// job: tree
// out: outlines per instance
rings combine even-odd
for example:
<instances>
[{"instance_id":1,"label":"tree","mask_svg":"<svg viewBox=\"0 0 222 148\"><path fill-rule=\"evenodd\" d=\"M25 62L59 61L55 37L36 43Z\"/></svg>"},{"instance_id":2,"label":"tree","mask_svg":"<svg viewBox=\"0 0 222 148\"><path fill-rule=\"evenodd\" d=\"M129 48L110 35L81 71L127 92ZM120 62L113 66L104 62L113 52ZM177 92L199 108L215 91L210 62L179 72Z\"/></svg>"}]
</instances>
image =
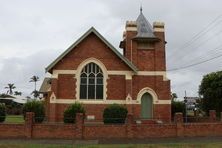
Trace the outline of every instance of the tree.
<instances>
[{"instance_id":1,"label":"tree","mask_svg":"<svg viewBox=\"0 0 222 148\"><path fill-rule=\"evenodd\" d=\"M176 97L177 99L178 97L176 93L171 93L171 100L174 101L175 101Z\"/></svg>"},{"instance_id":2,"label":"tree","mask_svg":"<svg viewBox=\"0 0 222 148\"><path fill-rule=\"evenodd\" d=\"M181 101L177 101L176 98L178 98L177 94L175 93L171 93L171 113L173 117L174 115L174 114L178 112L182 112L183 114L184 116L185 114L185 103Z\"/></svg>"},{"instance_id":3,"label":"tree","mask_svg":"<svg viewBox=\"0 0 222 148\"><path fill-rule=\"evenodd\" d=\"M39 77L34 75L35 76L33 76L29 79L32 79L28 82L34 82L35 88L34 90L36 90L36 84L38 80L39 82Z\"/></svg>"},{"instance_id":4,"label":"tree","mask_svg":"<svg viewBox=\"0 0 222 148\"><path fill-rule=\"evenodd\" d=\"M28 101L28 102L24 104L23 109L23 114L25 119L26 113L27 112L31 112L35 113L35 122L39 123L43 122L43 121L45 117L45 112L44 103L42 101L32 100L33 101Z\"/></svg>"},{"instance_id":5,"label":"tree","mask_svg":"<svg viewBox=\"0 0 222 148\"><path fill-rule=\"evenodd\" d=\"M30 94L34 94L33 95L36 99L39 95L39 93L36 89L36 84L38 80L39 82L39 77L34 75L35 76L33 76L29 79L32 79L28 82L34 82L35 87L34 91Z\"/></svg>"},{"instance_id":6,"label":"tree","mask_svg":"<svg viewBox=\"0 0 222 148\"><path fill-rule=\"evenodd\" d=\"M15 89L16 88L13 83L9 83L7 87L4 88L9 90L7 90L7 94L8 94L12 95L13 93L13 89Z\"/></svg>"},{"instance_id":7,"label":"tree","mask_svg":"<svg viewBox=\"0 0 222 148\"><path fill-rule=\"evenodd\" d=\"M216 72L210 73L204 76L199 87L199 95L200 95L202 99L201 104L201 109L207 113L210 111L208 110L216 110L217 114L219 114L222 110L222 71L220 71Z\"/></svg>"},{"instance_id":8,"label":"tree","mask_svg":"<svg viewBox=\"0 0 222 148\"><path fill-rule=\"evenodd\" d=\"M31 93L35 98L39 97L40 94L39 91L35 90Z\"/></svg>"},{"instance_id":9,"label":"tree","mask_svg":"<svg viewBox=\"0 0 222 148\"><path fill-rule=\"evenodd\" d=\"M181 101L173 101L172 99L171 107L171 111L172 117L173 117L175 113L179 112L183 113L184 116L185 114L185 103Z\"/></svg>"},{"instance_id":10,"label":"tree","mask_svg":"<svg viewBox=\"0 0 222 148\"><path fill-rule=\"evenodd\" d=\"M14 94L14 95L18 96L17 95L21 96L22 94L22 92L15 91Z\"/></svg>"}]
</instances>

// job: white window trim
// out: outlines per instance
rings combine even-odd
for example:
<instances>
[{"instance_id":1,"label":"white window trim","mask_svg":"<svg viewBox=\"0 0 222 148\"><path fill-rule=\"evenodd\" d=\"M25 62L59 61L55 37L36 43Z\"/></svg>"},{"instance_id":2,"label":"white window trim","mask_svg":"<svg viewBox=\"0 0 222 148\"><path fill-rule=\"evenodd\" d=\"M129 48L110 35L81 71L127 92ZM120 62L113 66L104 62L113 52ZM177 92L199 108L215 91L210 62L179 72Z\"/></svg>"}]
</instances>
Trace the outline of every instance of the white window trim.
<instances>
[{"instance_id":1,"label":"white window trim","mask_svg":"<svg viewBox=\"0 0 222 148\"><path fill-rule=\"evenodd\" d=\"M77 69L76 72L75 79L76 77L76 99L77 101L81 100L81 101L84 99L80 99L80 77L82 69L88 64L92 62L93 63L97 64L99 66L103 73L103 99L94 99L94 101L99 101L108 99L107 98L107 83L108 75L107 70L104 64L99 60L95 58L89 58L85 60L81 63L80 64ZM84 101L88 101L90 100L86 100Z\"/></svg>"},{"instance_id":2,"label":"white window trim","mask_svg":"<svg viewBox=\"0 0 222 148\"><path fill-rule=\"evenodd\" d=\"M102 85L103 88L103 84L104 78L103 80L103 74L101 69L98 65L93 62L94 63L90 63L85 66L81 72L80 77L80 86L83 85L85 85L86 87L86 98L81 98L81 86L80 89L80 99L84 99L89 100L89 86L94 86L95 90L94 91L94 98L91 99L94 100L102 100L98 98L96 98L97 94L97 86ZM89 74L90 76L92 73L95 79L94 81L95 81L93 85L89 83L90 78ZM97 84L98 77L96 76L99 74L101 74L102 76L102 84ZM81 78L82 74L85 74L86 75L85 79L86 77L86 85L85 83L83 84L81 82L82 76ZM90 64L93 64L95 67L95 72L92 71L89 71ZM96 72L97 70L96 70L97 68L98 67L98 72ZM103 96L102 97L103 99Z\"/></svg>"}]
</instances>

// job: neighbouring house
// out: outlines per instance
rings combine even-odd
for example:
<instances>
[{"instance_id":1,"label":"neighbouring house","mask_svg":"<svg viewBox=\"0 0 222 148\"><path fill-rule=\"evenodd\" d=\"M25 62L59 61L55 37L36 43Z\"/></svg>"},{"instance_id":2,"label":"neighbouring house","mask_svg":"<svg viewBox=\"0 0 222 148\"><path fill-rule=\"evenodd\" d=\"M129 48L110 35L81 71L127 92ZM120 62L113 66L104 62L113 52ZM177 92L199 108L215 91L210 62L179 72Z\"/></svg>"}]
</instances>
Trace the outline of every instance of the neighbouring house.
<instances>
[{"instance_id":1,"label":"neighbouring house","mask_svg":"<svg viewBox=\"0 0 222 148\"><path fill-rule=\"evenodd\" d=\"M22 111L23 105L29 100L23 96L18 96L5 94L1 94L3 95L0 95L0 103L2 103L6 105L6 113L11 115L15 115L22 114Z\"/></svg>"},{"instance_id":2,"label":"neighbouring house","mask_svg":"<svg viewBox=\"0 0 222 148\"><path fill-rule=\"evenodd\" d=\"M116 103L125 105L128 109L128 112L132 114L135 119L157 119L165 121L171 121L171 107L170 84L170 80L168 80L166 74L165 42L164 22L154 22L152 26L146 19L141 10L141 11L136 21L127 21L123 35L123 39L120 43L120 47L123 51L123 55L101 35L95 28L91 28L66 50L46 68L46 72L50 73L51 77L44 80L41 91L44 95L47 107L46 112L49 122L62 121L64 111L67 106L75 102L79 102L83 104L86 110L86 117L92 119L98 120L102 119L103 111L107 105Z\"/></svg>"}]
</instances>

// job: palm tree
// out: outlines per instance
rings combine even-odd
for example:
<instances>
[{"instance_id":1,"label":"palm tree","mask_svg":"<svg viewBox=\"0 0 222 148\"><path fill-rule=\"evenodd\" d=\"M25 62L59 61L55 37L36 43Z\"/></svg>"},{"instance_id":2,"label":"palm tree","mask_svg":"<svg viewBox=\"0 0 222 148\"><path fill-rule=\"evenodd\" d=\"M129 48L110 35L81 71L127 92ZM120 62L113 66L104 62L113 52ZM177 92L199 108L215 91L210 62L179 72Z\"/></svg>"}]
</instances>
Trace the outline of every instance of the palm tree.
<instances>
[{"instance_id":1,"label":"palm tree","mask_svg":"<svg viewBox=\"0 0 222 148\"><path fill-rule=\"evenodd\" d=\"M14 94L14 95L18 96L17 95L21 96L22 94L22 92L15 91Z\"/></svg>"},{"instance_id":2,"label":"palm tree","mask_svg":"<svg viewBox=\"0 0 222 148\"><path fill-rule=\"evenodd\" d=\"M35 76L33 76L29 79L32 79L28 82L34 82L35 86L35 89L34 89L36 92L36 84L38 80L39 82L39 77L34 75Z\"/></svg>"},{"instance_id":3,"label":"palm tree","mask_svg":"<svg viewBox=\"0 0 222 148\"><path fill-rule=\"evenodd\" d=\"M33 94L34 98L35 98L39 97L40 93L39 95L39 91L35 90L30 94Z\"/></svg>"},{"instance_id":4,"label":"palm tree","mask_svg":"<svg viewBox=\"0 0 222 148\"><path fill-rule=\"evenodd\" d=\"M4 88L7 89L8 89L7 94L8 94L12 95L13 93L13 89L15 89L16 88L13 83L9 83L7 87Z\"/></svg>"}]
</instances>

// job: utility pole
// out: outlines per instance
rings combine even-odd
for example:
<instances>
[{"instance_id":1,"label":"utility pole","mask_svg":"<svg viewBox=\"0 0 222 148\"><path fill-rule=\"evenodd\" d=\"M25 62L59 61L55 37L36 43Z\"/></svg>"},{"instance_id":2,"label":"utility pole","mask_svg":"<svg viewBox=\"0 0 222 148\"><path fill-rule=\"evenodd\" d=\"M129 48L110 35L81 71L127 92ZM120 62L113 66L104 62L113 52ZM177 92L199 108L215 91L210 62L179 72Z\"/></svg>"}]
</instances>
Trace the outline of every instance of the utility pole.
<instances>
[{"instance_id":1,"label":"utility pole","mask_svg":"<svg viewBox=\"0 0 222 148\"><path fill-rule=\"evenodd\" d=\"M186 89L185 91L185 95L184 99L185 107L185 123L187 123L187 102Z\"/></svg>"}]
</instances>

